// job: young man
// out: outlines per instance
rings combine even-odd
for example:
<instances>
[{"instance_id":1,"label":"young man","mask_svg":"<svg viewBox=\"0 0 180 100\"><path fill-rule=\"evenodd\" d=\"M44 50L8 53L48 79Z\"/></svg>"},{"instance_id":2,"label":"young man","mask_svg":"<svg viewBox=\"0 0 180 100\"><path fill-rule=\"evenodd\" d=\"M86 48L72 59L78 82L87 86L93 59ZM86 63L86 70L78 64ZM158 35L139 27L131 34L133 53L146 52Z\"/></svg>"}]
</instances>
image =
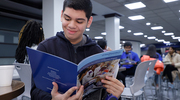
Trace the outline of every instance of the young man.
<instances>
[{"instance_id":1,"label":"young man","mask_svg":"<svg viewBox=\"0 0 180 100\"><path fill-rule=\"evenodd\" d=\"M126 70L121 72L123 73L122 74L126 75L124 76L129 75L134 75L136 67L140 60L137 54L138 53L133 52L132 49L132 44L130 42L126 42L124 45L124 50L125 50L122 55L121 57L122 61L123 59L127 59L137 62L134 64L126 64L121 66L126 67Z\"/></svg>"},{"instance_id":2,"label":"young man","mask_svg":"<svg viewBox=\"0 0 180 100\"><path fill-rule=\"evenodd\" d=\"M56 36L47 39L39 44L38 49L38 50L52 54L73 62L77 64L82 60L87 57L94 54L99 53L104 51L93 41L84 34L83 34L86 28L89 28L92 22L93 18L91 15L92 11L92 5L90 0L65 0L63 6L63 10L61 13L61 19L63 31L61 32L57 32ZM31 100L79 100L83 98L83 86L82 86L78 89L76 86L69 89L66 93L62 94L61 95L58 91L58 86L54 81L53 84L54 86L50 94L39 89L35 86L34 82L32 82L31 96ZM124 87L122 83L116 79L111 77L106 77L106 80L101 80L102 84L103 82L107 92L119 98L121 94L123 91ZM74 95L70 95L76 90L78 90L76 94Z\"/></svg>"}]
</instances>

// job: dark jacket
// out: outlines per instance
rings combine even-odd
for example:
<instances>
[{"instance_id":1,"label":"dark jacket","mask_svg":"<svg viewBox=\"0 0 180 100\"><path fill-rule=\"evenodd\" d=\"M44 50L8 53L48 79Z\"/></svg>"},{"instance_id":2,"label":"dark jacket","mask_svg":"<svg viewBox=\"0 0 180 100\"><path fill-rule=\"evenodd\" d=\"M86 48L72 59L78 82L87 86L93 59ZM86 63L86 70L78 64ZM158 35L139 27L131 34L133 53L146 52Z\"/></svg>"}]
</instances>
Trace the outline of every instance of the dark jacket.
<instances>
[{"instance_id":1,"label":"dark jacket","mask_svg":"<svg viewBox=\"0 0 180 100\"><path fill-rule=\"evenodd\" d=\"M37 50L43 51L54 55L58 56L75 63L77 64L82 60L87 57L97 53L103 52L103 51L96 43L96 42L86 36L87 38L87 43L86 41L85 45L79 47L75 50L73 46L65 37L63 33L64 32L58 32L55 36L45 40L39 44ZM31 99L32 100L50 100L52 99L51 94L41 90L37 88L36 87L32 79Z\"/></svg>"}]
</instances>

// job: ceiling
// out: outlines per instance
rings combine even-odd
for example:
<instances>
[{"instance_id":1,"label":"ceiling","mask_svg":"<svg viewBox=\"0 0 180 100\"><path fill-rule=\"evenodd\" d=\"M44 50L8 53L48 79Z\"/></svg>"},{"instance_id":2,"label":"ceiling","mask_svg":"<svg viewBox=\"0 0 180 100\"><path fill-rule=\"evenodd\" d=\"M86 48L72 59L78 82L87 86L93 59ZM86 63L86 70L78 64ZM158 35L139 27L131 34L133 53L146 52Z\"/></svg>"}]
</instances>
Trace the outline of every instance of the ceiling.
<instances>
[{"instance_id":1,"label":"ceiling","mask_svg":"<svg viewBox=\"0 0 180 100\"><path fill-rule=\"evenodd\" d=\"M166 41L174 42L178 42L178 40L177 39L173 40L171 36L165 36L162 32L162 30L164 30L169 33L169 32L173 32L175 37L180 37L180 1L170 2L172 3L166 3L162 0L91 0L93 3L93 13L97 15L94 16L94 20L90 28L90 32L84 32L87 34L92 38L96 36L102 36L101 33L106 31L105 30L105 18L102 16L105 14L116 13L122 15L122 17L120 17L120 25L125 27L124 28L120 30L120 37L121 41L131 40L136 41L138 41L144 44L147 44L158 43L155 39L149 40L145 37L143 36L145 35L150 36L154 36L158 39L163 39ZM0 16L4 16L21 19L24 20L32 19L32 18L37 20L42 21L42 0L1 0L0 7ZM146 6L147 7L138 9L132 10L128 9L123 5L130 3L137 2L140 1L146 5ZM136 15L141 15L145 17L145 19L132 21L133 20L128 19L129 16L133 16ZM160 30L152 30L151 27L154 26L161 26L164 28ZM145 34L143 35L139 36L135 36L132 34L137 32L141 32ZM152 23L148 26L145 24L148 22ZM129 32L128 34L127 30L131 30L130 34Z\"/></svg>"}]
</instances>

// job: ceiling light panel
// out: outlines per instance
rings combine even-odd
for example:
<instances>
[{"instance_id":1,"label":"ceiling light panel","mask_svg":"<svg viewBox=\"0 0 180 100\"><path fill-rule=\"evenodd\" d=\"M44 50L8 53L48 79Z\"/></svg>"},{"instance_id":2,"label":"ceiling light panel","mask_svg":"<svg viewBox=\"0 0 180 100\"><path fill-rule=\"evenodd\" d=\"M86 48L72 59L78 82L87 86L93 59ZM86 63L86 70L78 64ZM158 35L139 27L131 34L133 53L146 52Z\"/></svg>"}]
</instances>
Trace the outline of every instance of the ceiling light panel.
<instances>
[{"instance_id":1,"label":"ceiling light panel","mask_svg":"<svg viewBox=\"0 0 180 100\"><path fill-rule=\"evenodd\" d=\"M161 26L154 26L156 27L151 27L152 30L159 30L164 28Z\"/></svg>"},{"instance_id":2,"label":"ceiling light panel","mask_svg":"<svg viewBox=\"0 0 180 100\"><path fill-rule=\"evenodd\" d=\"M97 36L93 38L97 39L103 39L103 37L101 36Z\"/></svg>"},{"instance_id":3,"label":"ceiling light panel","mask_svg":"<svg viewBox=\"0 0 180 100\"><path fill-rule=\"evenodd\" d=\"M152 37L146 37L149 39L156 39L156 37L154 36L150 36Z\"/></svg>"},{"instance_id":4,"label":"ceiling light panel","mask_svg":"<svg viewBox=\"0 0 180 100\"><path fill-rule=\"evenodd\" d=\"M101 35L106 35L106 32L102 32Z\"/></svg>"},{"instance_id":5,"label":"ceiling light panel","mask_svg":"<svg viewBox=\"0 0 180 100\"><path fill-rule=\"evenodd\" d=\"M179 1L177 0L164 0L165 3L171 3L169 2Z\"/></svg>"},{"instance_id":6,"label":"ceiling light panel","mask_svg":"<svg viewBox=\"0 0 180 100\"><path fill-rule=\"evenodd\" d=\"M128 18L132 20L138 20L145 19L145 17L141 15L138 15L134 16L129 16Z\"/></svg>"},{"instance_id":7,"label":"ceiling light panel","mask_svg":"<svg viewBox=\"0 0 180 100\"><path fill-rule=\"evenodd\" d=\"M119 29L124 29L124 26L119 26Z\"/></svg>"},{"instance_id":8,"label":"ceiling light panel","mask_svg":"<svg viewBox=\"0 0 180 100\"><path fill-rule=\"evenodd\" d=\"M135 36L143 35L143 33L141 32L137 32L139 33L134 33Z\"/></svg>"},{"instance_id":9,"label":"ceiling light panel","mask_svg":"<svg viewBox=\"0 0 180 100\"><path fill-rule=\"evenodd\" d=\"M164 33L165 36L174 35L174 33Z\"/></svg>"},{"instance_id":10,"label":"ceiling light panel","mask_svg":"<svg viewBox=\"0 0 180 100\"><path fill-rule=\"evenodd\" d=\"M131 10L136 9L143 8L147 6L145 5L141 2L137 2L135 3L125 4L126 7Z\"/></svg>"}]
</instances>

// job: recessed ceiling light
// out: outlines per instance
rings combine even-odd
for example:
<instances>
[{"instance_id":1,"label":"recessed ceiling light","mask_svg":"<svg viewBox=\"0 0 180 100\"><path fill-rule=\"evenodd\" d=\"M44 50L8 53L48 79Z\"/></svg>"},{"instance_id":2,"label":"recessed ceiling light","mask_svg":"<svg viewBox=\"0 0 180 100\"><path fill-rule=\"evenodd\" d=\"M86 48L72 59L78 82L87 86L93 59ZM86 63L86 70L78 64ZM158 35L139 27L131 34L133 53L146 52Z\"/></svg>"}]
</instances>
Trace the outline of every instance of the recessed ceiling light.
<instances>
[{"instance_id":1,"label":"recessed ceiling light","mask_svg":"<svg viewBox=\"0 0 180 100\"><path fill-rule=\"evenodd\" d=\"M97 39L103 39L103 37L101 36L97 36L93 38Z\"/></svg>"},{"instance_id":2,"label":"recessed ceiling light","mask_svg":"<svg viewBox=\"0 0 180 100\"><path fill-rule=\"evenodd\" d=\"M101 35L106 35L106 32L102 32Z\"/></svg>"},{"instance_id":3,"label":"recessed ceiling light","mask_svg":"<svg viewBox=\"0 0 180 100\"><path fill-rule=\"evenodd\" d=\"M125 6L131 10L136 9L143 8L147 6L145 5L141 2L134 2L136 3L125 4Z\"/></svg>"},{"instance_id":4,"label":"recessed ceiling light","mask_svg":"<svg viewBox=\"0 0 180 100\"><path fill-rule=\"evenodd\" d=\"M88 29L87 27L86 31L90 31L89 27Z\"/></svg>"},{"instance_id":5,"label":"recessed ceiling light","mask_svg":"<svg viewBox=\"0 0 180 100\"><path fill-rule=\"evenodd\" d=\"M167 44L171 43L169 42L171 41L165 41L162 43Z\"/></svg>"},{"instance_id":6,"label":"recessed ceiling light","mask_svg":"<svg viewBox=\"0 0 180 100\"><path fill-rule=\"evenodd\" d=\"M156 41L160 42L164 42L166 40L162 39L160 39Z\"/></svg>"},{"instance_id":7,"label":"recessed ceiling light","mask_svg":"<svg viewBox=\"0 0 180 100\"><path fill-rule=\"evenodd\" d=\"M175 1L179 1L177 0L164 0L165 3L174 2Z\"/></svg>"},{"instance_id":8,"label":"recessed ceiling light","mask_svg":"<svg viewBox=\"0 0 180 100\"><path fill-rule=\"evenodd\" d=\"M156 27L151 27L152 30L159 30L164 28L161 26L154 26Z\"/></svg>"},{"instance_id":9,"label":"recessed ceiling light","mask_svg":"<svg viewBox=\"0 0 180 100\"><path fill-rule=\"evenodd\" d=\"M180 13L180 10L179 11Z\"/></svg>"},{"instance_id":10,"label":"recessed ceiling light","mask_svg":"<svg viewBox=\"0 0 180 100\"><path fill-rule=\"evenodd\" d=\"M145 47L145 44L140 44L140 47Z\"/></svg>"},{"instance_id":11,"label":"recessed ceiling light","mask_svg":"<svg viewBox=\"0 0 180 100\"><path fill-rule=\"evenodd\" d=\"M171 37L174 39L180 39L180 37Z\"/></svg>"},{"instance_id":12,"label":"recessed ceiling light","mask_svg":"<svg viewBox=\"0 0 180 100\"><path fill-rule=\"evenodd\" d=\"M125 43L125 41L122 41L122 43Z\"/></svg>"},{"instance_id":13,"label":"recessed ceiling light","mask_svg":"<svg viewBox=\"0 0 180 100\"><path fill-rule=\"evenodd\" d=\"M147 26L151 25L151 23L147 22L149 23L146 23Z\"/></svg>"},{"instance_id":14,"label":"recessed ceiling light","mask_svg":"<svg viewBox=\"0 0 180 100\"><path fill-rule=\"evenodd\" d=\"M144 35L144 37L147 37L147 35Z\"/></svg>"},{"instance_id":15,"label":"recessed ceiling light","mask_svg":"<svg viewBox=\"0 0 180 100\"><path fill-rule=\"evenodd\" d=\"M124 26L119 26L119 29L124 29Z\"/></svg>"},{"instance_id":16,"label":"recessed ceiling light","mask_svg":"<svg viewBox=\"0 0 180 100\"><path fill-rule=\"evenodd\" d=\"M126 31L129 33L132 31L130 30Z\"/></svg>"},{"instance_id":17,"label":"recessed ceiling light","mask_svg":"<svg viewBox=\"0 0 180 100\"><path fill-rule=\"evenodd\" d=\"M167 32L163 30L162 33L163 33Z\"/></svg>"},{"instance_id":18,"label":"recessed ceiling light","mask_svg":"<svg viewBox=\"0 0 180 100\"><path fill-rule=\"evenodd\" d=\"M141 15L137 15L135 16L129 16L128 18L132 20L139 20L144 19L146 18Z\"/></svg>"},{"instance_id":19,"label":"recessed ceiling light","mask_svg":"<svg viewBox=\"0 0 180 100\"><path fill-rule=\"evenodd\" d=\"M138 33L134 33L135 36L142 35L144 34L141 32L136 32Z\"/></svg>"},{"instance_id":20,"label":"recessed ceiling light","mask_svg":"<svg viewBox=\"0 0 180 100\"><path fill-rule=\"evenodd\" d=\"M174 33L164 33L165 36L174 35Z\"/></svg>"},{"instance_id":21,"label":"recessed ceiling light","mask_svg":"<svg viewBox=\"0 0 180 100\"><path fill-rule=\"evenodd\" d=\"M151 36L146 38L150 39L156 39L156 37L154 36Z\"/></svg>"}]
</instances>

